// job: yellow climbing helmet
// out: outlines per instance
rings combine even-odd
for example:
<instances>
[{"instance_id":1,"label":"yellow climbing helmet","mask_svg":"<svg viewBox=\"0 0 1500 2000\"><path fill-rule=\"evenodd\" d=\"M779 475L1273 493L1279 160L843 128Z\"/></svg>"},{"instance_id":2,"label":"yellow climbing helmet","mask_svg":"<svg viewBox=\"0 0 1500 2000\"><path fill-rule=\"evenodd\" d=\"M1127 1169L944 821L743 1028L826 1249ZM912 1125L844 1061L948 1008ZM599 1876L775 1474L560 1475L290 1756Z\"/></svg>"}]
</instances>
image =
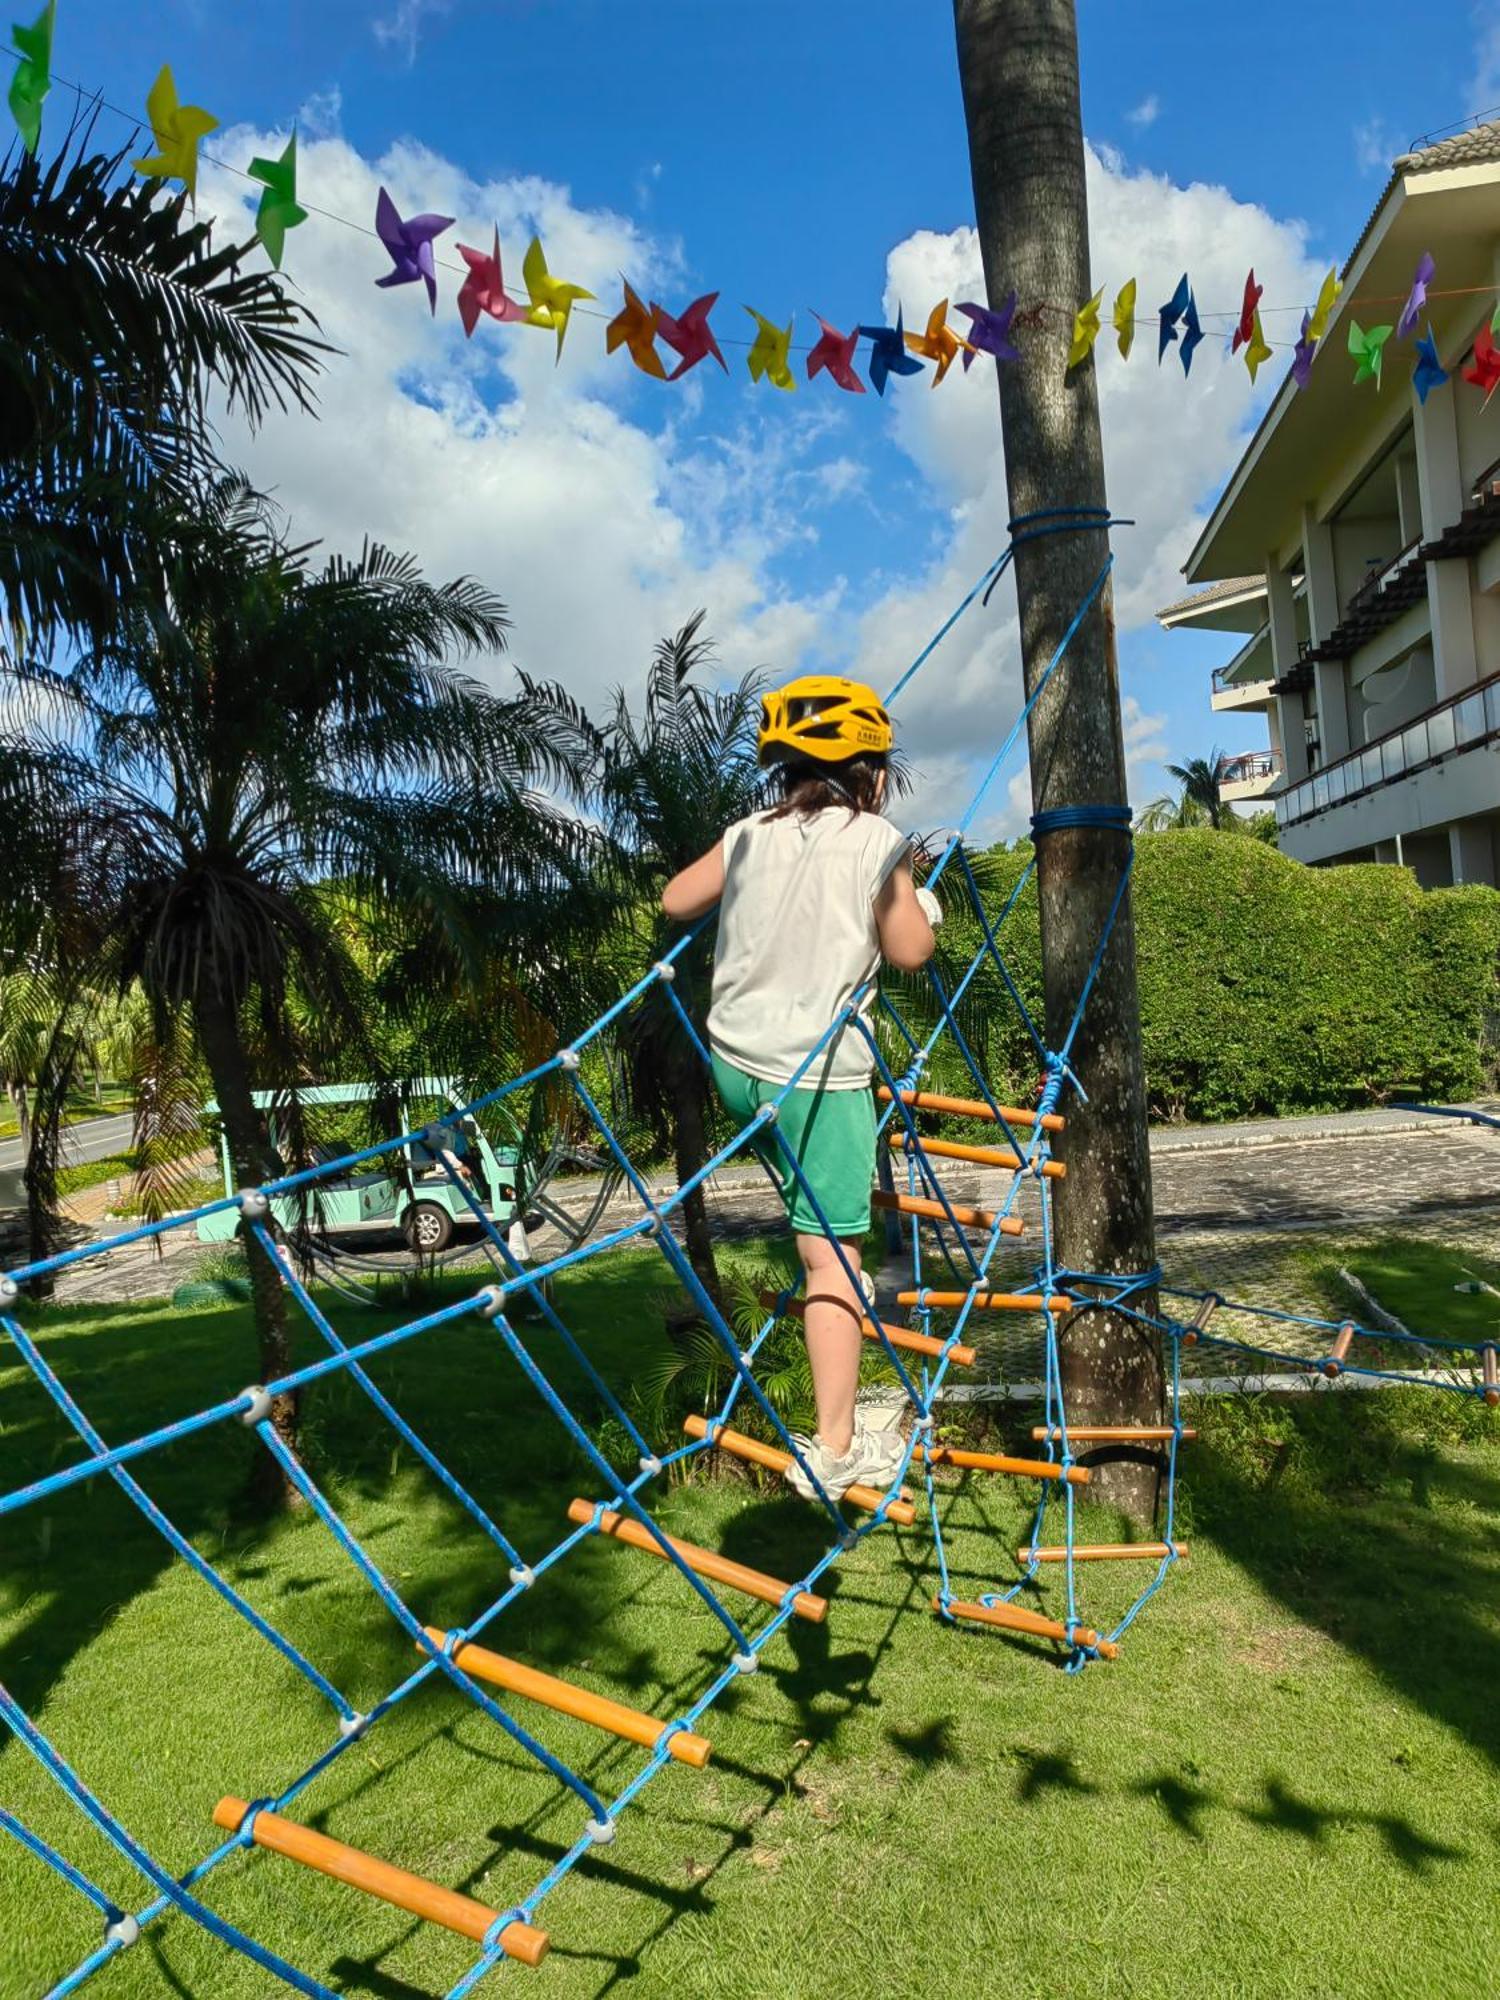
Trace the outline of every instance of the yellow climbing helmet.
<instances>
[{"instance_id":1,"label":"yellow climbing helmet","mask_svg":"<svg viewBox=\"0 0 1500 2000\"><path fill-rule=\"evenodd\" d=\"M861 754L887 755L893 746L893 730L885 708L871 686L841 676L813 675L801 677L763 697L757 747L762 765L804 757L824 763L841 763Z\"/></svg>"}]
</instances>

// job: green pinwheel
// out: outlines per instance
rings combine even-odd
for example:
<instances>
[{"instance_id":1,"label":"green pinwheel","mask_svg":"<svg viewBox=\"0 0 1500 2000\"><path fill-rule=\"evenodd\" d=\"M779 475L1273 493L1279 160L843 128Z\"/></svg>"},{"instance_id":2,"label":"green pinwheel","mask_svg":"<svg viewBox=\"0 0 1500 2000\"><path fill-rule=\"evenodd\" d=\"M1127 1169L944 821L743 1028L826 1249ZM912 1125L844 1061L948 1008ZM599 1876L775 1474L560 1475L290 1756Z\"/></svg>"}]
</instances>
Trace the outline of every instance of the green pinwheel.
<instances>
[{"instance_id":1,"label":"green pinwheel","mask_svg":"<svg viewBox=\"0 0 1500 2000\"><path fill-rule=\"evenodd\" d=\"M1373 379L1378 389L1381 384L1383 348L1393 331L1391 324L1365 330L1351 320L1348 333L1348 351L1356 363L1355 384Z\"/></svg>"},{"instance_id":2,"label":"green pinwheel","mask_svg":"<svg viewBox=\"0 0 1500 2000\"><path fill-rule=\"evenodd\" d=\"M307 211L298 205L296 198L296 136L294 131L279 159L256 158L251 161L247 173L266 187L257 210L256 231L274 266L281 269L286 232L307 220Z\"/></svg>"},{"instance_id":3,"label":"green pinwheel","mask_svg":"<svg viewBox=\"0 0 1500 2000\"><path fill-rule=\"evenodd\" d=\"M13 42L19 57L9 88L8 102L26 152L34 154L39 142L42 119L42 105L51 88L50 69L54 28L56 0L50 0L31 28L13 25Z\"/></svg>"}]
</instances>

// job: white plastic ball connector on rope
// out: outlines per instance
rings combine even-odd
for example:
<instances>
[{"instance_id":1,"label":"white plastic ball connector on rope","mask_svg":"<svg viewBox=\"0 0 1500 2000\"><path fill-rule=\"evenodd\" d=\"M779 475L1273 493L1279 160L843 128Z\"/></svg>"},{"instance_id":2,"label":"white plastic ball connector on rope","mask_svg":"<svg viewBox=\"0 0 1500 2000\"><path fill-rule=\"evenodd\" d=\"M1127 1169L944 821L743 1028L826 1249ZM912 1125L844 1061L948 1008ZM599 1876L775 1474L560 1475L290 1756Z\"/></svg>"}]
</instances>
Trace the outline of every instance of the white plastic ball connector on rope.
<instances>
[{"instance_id":1,"label":"white plastic ball connector on rope","mask_svg":"<svg viewBox=\"0 0 1500 2000\"><path fill-rule=\"evenodd\" d=\"M253 1222L266 1220L270 1213L270 1199L261 1189L245 1189L238 1196L238 1204L241 1215L245 1220Z\"/></svg>"},{"instance_id":2,"label":"white plastic ball connector on rope","mask_svg":"<svg viewBox=\"0 0 1500 2000\"><path fill-rule=\"evenodd\" d=\"M272 1410L272 1399L268 1390L260 1385L252 1385L243 1392L251 1398L250 1406L241 1414L241 1421L247 1428L255 1428L268 1419Z\"/></svg>"},{"instance_id":3,"label":"white plastic ball connector on rope","mask_svg":"<svg viewBox=\"0 0 1500 2000\"><path fill-rule=\"evenodd\" d=\"M0 1309L8 1308L18 1301L20 1294L20 1288L14 1279L7 1275L0 1274Z\"/></svg>"},{"instance_id":4,"label":"white plastic ball connector on rope","mask_svg":"<svg viewBox=\"0 0 1500 2000\"><path fill-rule=\"evenodd\" d=\"M129 1948L137 1942L142 1933L138 1919L132 1914L125 1913L106 1923L104 1936L105 1946L117 1946L121 1949Z\"/></svg>"}]
</instances>

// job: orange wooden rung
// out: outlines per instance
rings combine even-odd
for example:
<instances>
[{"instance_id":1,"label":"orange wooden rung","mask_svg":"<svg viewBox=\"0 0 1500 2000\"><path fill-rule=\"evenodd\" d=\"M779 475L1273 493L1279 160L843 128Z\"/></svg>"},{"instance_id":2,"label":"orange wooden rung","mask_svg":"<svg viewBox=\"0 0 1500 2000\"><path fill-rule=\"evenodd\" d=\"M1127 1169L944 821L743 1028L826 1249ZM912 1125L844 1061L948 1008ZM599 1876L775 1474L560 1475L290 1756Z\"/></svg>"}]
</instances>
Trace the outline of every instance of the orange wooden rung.
<instances>
[{"instance_id":1,"label":"orange wooden rung","mask_svg":"<svg viewBox=\"0 0 1500 2000\"><path fill-rule=\"evenodd\" d=\"M933 1199L875 1189L871 1196L872 1206L940 1221L951 1221L962 1227L989 1230L995 1228L996 1218L992 1212L952 1202L948 1207ZM1020 1217L1006 1216L999 1219L1000 1234L1018 1236L1024 1233L1025 1223Z\"/></svg>"},{"instance_id":2,"label":"orange wooden rung","mask_svg":"<svg viewBox=\"0 0 1500 2000\"><path fill-rule=\"evenodd\" d=\"M1013 1604L986 1605L954 1600L946 1608L950 1615L1047 1638L1097 1649L1101 1657L1112 1659L1118 1656L1119 1644L1101 1639L1093 1628L1074 1626L1071 1642L1067 1627L1062 1623ZM939 1612L943 1609L941 1598L933 1597L933 1609Z\"/></svg>"},{"instance_id":3,"label":"orange wooden rung","mask_svg":"<svg viewBox=\"0 0 1500 2000\"><path fill-rule=\"evenodd\" d=\"M973 1298L973 1309L980 1310L1040 1311L1046 1308L1057 1314L1072 1312L1074 1301L1066 1295L1044 1295L1033 1293L1016 1293L982 1292ZM914 1291L898 1292L897 1303L904 1307L928 1307L941 1310L959 1310L969 1299L969 1293L954 1291Z\"/></svg>"},{"instance_id":4,"label":"orange wooden rung","mask_svg":"<svg viewBox=\"0 0 1500 2000\"><path fill-rule=\"evenodd\" d=\"M770 1576L673 1536L664 1538L684 1564L697 1573L779 1607L790 1587ZM664 1560L668 1559L658 1542L641 1523L607 1509L598 1522L598 1532ZM791 1604L795 1614L813 1623L825 1620L828 1600L806 1591L798 1591ZM577 1497L569 1503L568 1518L579 1526L594 1521L594 1504Z\"/></svg>"},{"instance_id":5,"label":"orange wooden rung","mask_svg":"<svg viewBox=\"0 0 1500 2000\"><path fill-rule=\"evenodd\" d=\"M1055 1461L1040 1461L938 1445L923 1448L927 1462L936 1465L949 1465L1047 1481L1063 1481L1076 1485L1088 1484L1092 1476L1088 1467L1063 1467Z\"/></svg>"},{"instance_id":6,"label":"orange wooden rung","mask_svg":"<svg viewBox=\"0 0 1500 2000\"><path fill-rule=\"evenodd\" d=\"M944 1344L941 1339L907 1328L881 1323L886 1337L893 1347L933 1357L941 1356ZM976 1359L976 1350L971 1346L960 1343L951 1348L950 1359L957 1366L972 1366ZM780 1308L784 1315L801 1320L805 1319L805 1302L790 1301ZM880 1337L880 1331L875 1321L865 1316L861 1323L861 1330L865 1338L877 1342ZM768 1310L777 1311L777 1295L768 1291L759 1293L760 1303Z\"/></svg>"},{"instance_id":7,"label":"orange wooden rung","mask_svg":"<svg viewBox=\"0 0 1500 2000\"><path fill-rule=\"evenodd\" d=\"M716 1446L743 1460L783 1474L792 1460L789 1453L729 1428L721 1428L714 1441ZM885 1494L861 1483L848 1488L843 1497L856 1507L873 1512L882 1502ZM887 1518L901 1525L913 1525L916 1512L910 1500L903 1495L892 1501L887 1510ZM708 1437L710 1425L702 1415L691 1414L684 1419L683 1428L687 1435L696 1439Z\"/></svg>"},{"instance_id":8,"label":"orange wooden rung","mask_svg":"<svg viewBox=\"0 0 1500 2000\"><path fill-rule=\"evenodd\" d=\"M1135 1544L1074 1545L1073 1554L1074 1561L1122 1560L1136 1558L1159 1560L1170 1553L1177 1557L1188 1557L1189 1547L1184 1543L1151 1542ZM1024 1565L1030 1562L1063 1562L1067 1556L1067 1548L1061 1545L1019 1547L1016 1560Z\"/></svg>"},{"instance_id":9,"label":"orange wooden rung","mask_svg":"<svg viewBox=\"0 0 1500 2000\"><path fill-rule=\"evenodd\" d=\"M971 1117L995 1123L995 1113L985 1101L903 1089L899 1094L902 1103L915 1109ZM1000 1105L999 1116L1009 1126L1033 1126L1039 1121L1036 1111ZM1065 1117L1054 1113L1041 1115L1040 1123L1044 1130L1061 1133L1065 1128ZM877 1089L877 1097L884 1102L892 1102L892 1094L886 1086Z\"/></svg>"},{"instance_id":10,"label":"orange wooden rung","mask_svg":"<svg viewBox=\"0 0 1500 2000\"><path fill-rule=\"evenodd\" d=\"M1028 1165L1012 1150L972 1146L952 1141L923 1138L918 1142L922 1153L997 1168L1018 1170ZM1063 1162L1048 1160L1028 1169L1049 1178L1064 1178L1067 1172ZM901 1152L908 1148L909 1138L905 1133L892 1133L889 1142L892 1151Z\"/></svg>"},{"instance_id":11,"label":"orange wooden rung","mask_svg":"<svg viewBox=\"0 0 1500 2000\"><path fill-rule=\"evenodd\" d=\"M1500 1365L1497 1361L1496 1346L1487 1344L1481 1349L1482 1379L1482 1389L1483 1399L1487 1406L1493 1407L1500 1403Z\"/></svg>"},{"instance_id":12,"label":"orange wooden rung","mask_svg":"<svg viewBox=\"0 0 1500 2000\"><path fill-rule=\"evenodd\" d=\"M488 1683L594 1725L646 1748L656 1748L667 1725L644 1713L466 1641L450 1655L460 1670ZM712 1750L708 1738L680 1729L668 1737L666 1747L671 1758L700 1769L708 1762ZM450 1636L437 1628L425 1628L427 1638L441 1650Z\"/></svg>"},{"instance_id":13,"label":"orange wooden rung","mask_svg":"<svg viewBox=\"0 0 1500 2000\"><path fill-rule=\"evenodd\" d=\"M1170 1426L1107 1426L1069 1425L1066 1430L1069 1443L1116 1442L1134 1442L1157 1443L1170 1441L1174 1433ZM1059 1427L1034 1426L1031 1433L1034 1440L1061 1442L1063 1434ZM1179 1435L1184 1441L1196 1438L1196 1428L1184 1427Z\"/></svg>"},{"instance_id":14,"label":"orange wooden rung","mask_svg":"<svg viewBox=\"0 0 1500 2000\"><path fill-rule=\"evenodd\" d=\"M1327 1355L1318 1366L1326 1377L1332 1379L1341 1374L1357 1330L1354 1323L1346 1321L1340 1327Z\"/></svg>"},{"instance_id":15,"label":"orange wooden rung","mask_svg":"<svg viewBox=\"0 0 1500 2000\"><path fill-rule=\"evenodd\" d=\"M475 1940L482 1943L501 1912L468 1896L443 1887L268 1810L256 1811L250 1835L255 1845L283 1855L411 1913ZM499 1942L506 1955L530 1966L539 1965L551 1943L546 1932L517 1919L501 1933ZM226 1795L214 1806L213 1821L227 1831L238 1832L251 1808L245 1800Z\"/></svg>"}]
</instances>

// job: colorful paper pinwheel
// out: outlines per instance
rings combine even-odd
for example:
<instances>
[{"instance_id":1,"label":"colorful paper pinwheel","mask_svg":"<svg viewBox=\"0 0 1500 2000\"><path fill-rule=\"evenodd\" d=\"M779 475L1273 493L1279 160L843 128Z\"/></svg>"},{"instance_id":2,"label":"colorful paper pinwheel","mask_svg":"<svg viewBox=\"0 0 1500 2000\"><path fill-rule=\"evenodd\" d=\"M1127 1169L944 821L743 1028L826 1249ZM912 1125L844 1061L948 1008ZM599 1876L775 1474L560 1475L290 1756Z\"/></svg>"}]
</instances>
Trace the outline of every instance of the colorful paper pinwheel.
<instances>
[{"instance_id":1,"label":"colorful paper pinwheel","mask_svg":"<svg viewBox=\"0 0 1500 2000\"><path fill-rule=\"evenodd\" d=\"M997 311L971 302L959 303L955 309L972 321L963 363L966 373L979 352L990 354L998 363L1019 361L1019 352L1008 337L1017 306L1017 294L1013 291Z\"/></svg>"},{"instance_id":2,"label":"colorful paper pinwheel","mask_svg":"<svg viewBox=\"0 0 1500 2000\"><path fill-rule=\"evenodd\" d=\"M1133 277L1122 286L1115 300L1112 315L1112 323L1117 336L1118 350L1122 359L1128 359L1133 345L1136 327L1137 280Z\"/></svg>"},{"instance_id":3,"label":"colorful paper pinwheel","mask_svg":"<svg viewBox=\"0 0 1500 2000\"><path fill-rule=\"evenodd\" d=\"M920 359L907 352L902 315L899 309L896 327L860 325L857 332L870 341L869 381L882 398L889 375L908 376L921 373L924 365Z\"/></svg>"},{"instance_id":4,"label":"colorful paper pinwheel","mask_svg":"<svg viewBox=\"0 0 1500 2000\"><path fill-rule=\"evenodd\" d=\"M1409 292L1396 325L1397 340L1407 338L1416 329L1427 300L1427 289L1436 271L1435 261L1430 252L1424 252L1417 265Z\"/></svg>"},{"instance_id":5,"label":"colorful paper pinwheel","mask_svg":"<svg viewBox=\"0 0 1500 2000\"><path fill-rule=\"evenodd\" d=\"M501 322L524 322L528 316L526 308L507 294L504 283L498 227L495 227L492 251L487 253L462 244L456 246L469 269L458 294L458 310L467 336L471 338L481 315L487 315Z\"/></svg>"},{"instance_id":6,"label":"colorful paper pinwheel","mask_svg":"<svg viewBox=\"0 0 1500 2000\"><path fill-rule=\"evenodd\" d=\"M769 380L776 388L786 391L795 391L796 382L789 363L789 350L795 322L790 319L785 328L778 328L771 320L747 305L746 310L756 322L758 331L748 356L749 371L754 381Z\"/></svg>"},{"instance_id":7,"label":"colorful paper pinwheel","mask_svg":"<svg viewBox=\"0 0 1500 2000\"><path fill-rule=\"evenodd\" d=\"M1413 385L1420 401L1424 405L1431 390L1449 380L1449 374L1442 366L1436 350L1435 340L1429 323L1427 331L1416 343L1416 358L1413 373Z\"/></svg>"},{"instance_id":8,"label":"colorful paper pinwheel","mask_svg":"<svg viewBox=\"0 0 1500 2000\"><path fill-rule=\"evenodd\" d=\"M1075 312L1067 364L1069 370L1078 366L1089 357L1100 332L1100 316L1103 294L1102 288Z\"/></svg>"},{"instance_id":9,"label":"colorful paper pinwheel","mask_svg":"<svg viewBox=\"0 0 1500 2000\"><path fill-rule=\"evenodd\" d=\"M181 105L170 66L163 67L147 97L147 115L159 151L134 161L134 169L146 178L180 179L195 200L199 148L202 138L218 128L218 120L199 107Z\"/></svg>"},{"instance_id":10,"label":"colorful paper pinwheel","mask_svg":"<svg viewBox=\"0 0 1500 2000\"><path fill-rule=\"evenodd\" d=\"M1489 328L1481 326L1474 342L1472 363L1461 370L1463 380L1483 390L1486 405L1500 384L1500 350Z\"/></svg>"},{"instance_id":11,"label":"colorful paper pinwheel","mask_svg":"<svg viewBox=\"0 0 1500 2000\"><path fill-rule=\"evenodd\" d=\"M1180 352L1185 377L1190 370L1193 353L1203 337L1201 326L1188 275L1184 272L1171 299L1159 309L1159 338L1158 361L1162 359L1168 347L1177 344L1179 323L1182 329Z\"/></svg>"},{"instance_id":12,"label":"colorful paper pinwheel","mask_svg":"<svg viewBox=\"0 0 1500 2000\"><path fill-rule=\"evenodd\" d=\"M651 308L656 316L658 337L681 358L668 379L675 380L710 355L728 372L727 364L708 323L708 316L720 294L713 292L694 300L679 318L674 318L654 301Z\"/></svg>"},{"instance_id":13,"label":"colorful paper pinwheel","mask_svg":"<svg viewBox=\"0 0 1500 2000\"><path fill-rule=\"evenodd\" d=\"M613 354L622 344L639 370L657 379L666 380L666 369L656 350L657 314L654 307L648 307L633 290L627 281L623 281L625 305L606 328L606 351Z\"/></svg>"},{"instance_id":14,"label":"colorful paper pinwheel","mask_svg":"<svg viewBox=\"0 0 1500 2000\"><path fill-rule=\"evenodd\" d=\"M426 287L432 312L436 312L435 238L451 226L454 218L425 213L404 220L383 185L377 194L376 231L391 257L393 268L374 282L382 289L422 281Z\"/></svg>"},{"instance_id":15,"label":"colorful paper pinwheel","mask_svg":"<svg viewBox=\"0 0 1500 2000\"><path fill-rule=\"evenodd\" d=\"M1246 279L1240 317L1231 341L1231 354L1253 341L1258 315L1258 307L1264 288L1256 282L1253 266ZM1251 369L1252 381L1255 370Z\"/></svg>"},{"instance_id":16,"label":"colorful paper pinwheel","mask_svg":"<svg viewBox=\"0 0 1500 2000\"><path fill-rule=\"evenodd\" d=\"M1356 363L1355 384L1372 379L1378 390L1381 386L1383 349L1394 329L1390 324L1365 330L1355 321L1351 320L1348 335L1348 352Z\"/></svg>"},{"instance_id":17,"label":"colorful paper pinwheel","mask_svg":"<svg viewBox=\"0 0 1500 2000\"><path fill-rule=\"evenodd\" d=\"M307 213L296 201L296 136L294 131L278 159L255 158L249 164L248 175L263 184L265 189L258 207L256 221L257 234L277 270L282 266L286 232L306 221Z\"/></svg>"},{"instance_id":18,"label":"colorful paper pinwheel","mask_svg":"<svg viewBox=\"0 0 1500 2000\"><path fill-rule=\"evenodd\" d=\"M934 388L941 383L953 361L961 351L968 355L969 343L956 334L947 324L948 299L944 298L933 310L923 333L904 333L905 345L910 351L935 363Z\"/></svg>"},{"instance_id":19,"label":"colorful paper pinwheel","mask_svg":"<svg viewBox=\"0 0 1500 2000\"><path fill-rule=\"evenodd\" d=\"M593 300L595 295L581 286L554 278L548 268L540 239L534 235L523 258L523 275L530 301L526 314L527 323L556 330L556 359L560 360L573 306L578 300Z\"/></svg>"},{"instance_id":20,"label":"colorful paper pinwheel","mask_svg":"<svg viewBox=\"0 0 1500 2000\"><path fill-rule=\"evenodd\" d=\"M1311 313L1303 312L1300 336L1295 346L1291 374L1299 390L1306 388L1319 342L1311 332L1312 318Z\"/></svg>"},{"instance_id":21,"label":"colorful paper pinwheel","mask_svg":"<svg viewBox=\"0 0 1500 2000\"><path fill-rule=\"evenodd\" d=\"M1341 294L1343 287L1334 268L1330 268L1323 279L1307 330L1307 335L1315 344L1323 339L1326 333L1330 315Z\"/></svg>"},{"instance_id":22,"label":"colorful paper pinwheel","mask_svg":"<svg viewBox=\"0 0 1500 2000\"><path fill-rule=\"evenodd\" d=\"M840 389L850 392L865 393L865 385L854 369L854 356L859 336L858 328L847 335L841 333L827 321L814 313L822 332L819 339L808 354L806 371L809 381L821 370L826 370Z\"/></svg>"},{"instance_id":23,"label":"colorful paper pinwheel","mask_svg":"<svg viewBox=\"0 0 1500 2000\"><path fill-rule=\"evenodd\" d=\"M1255 381L1260 365L1272 357L1272 349L1265 339L1258 307L1252 313L1251 330L1244 350L1246 364L1252 383Z\"/></svg>"},{"instance_id":24,"label":"colorful paper pinwheel","mask_svg":"<svg viewBox=\"0 0 1500 2000\"><path fill-rule=\"evenodd\" d=\"M39 142L42 122L42 105L51 88L50 70L55 20L55 0L50 0L31 27L15 24L12 31L14 47L19 57L9 85L8 102L26 153L35 154Z\"/></svg>"}]
</instances>

